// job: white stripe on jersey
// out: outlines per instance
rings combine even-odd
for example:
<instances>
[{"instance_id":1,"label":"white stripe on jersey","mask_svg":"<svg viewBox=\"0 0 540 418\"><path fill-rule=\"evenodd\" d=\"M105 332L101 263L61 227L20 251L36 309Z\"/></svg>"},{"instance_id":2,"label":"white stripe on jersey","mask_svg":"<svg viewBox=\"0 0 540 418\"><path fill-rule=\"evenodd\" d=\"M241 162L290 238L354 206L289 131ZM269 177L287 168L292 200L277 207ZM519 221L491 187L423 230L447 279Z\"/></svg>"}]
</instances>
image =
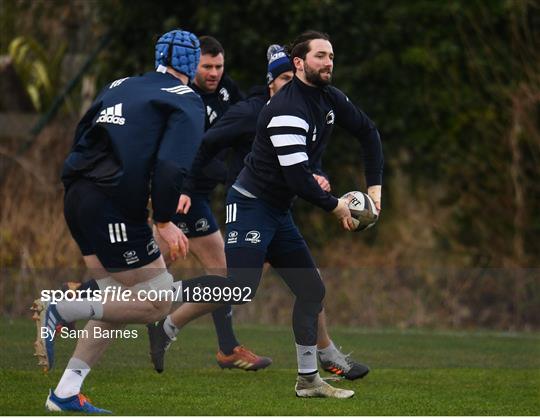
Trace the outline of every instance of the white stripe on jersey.
<instances>
[{"instance_id":1,"label":"white stripe on jersey","mask_svg":"<svg viewBox=\"0 0 540 418\"><path fill-rule=\"evenodd\" d=\"M191 89L189 87L185 86L178 86L176 87L168 88L167 91L172 92L178 92L184 90L191 91Z\"/></svg>"},{"instance_id":2,"label":"white stripe on jersey","mask_svg":"<svg viewBox=\"0 0 540 418\"><path fill-rule=\"evenodd\" d=\"M274 135L270 136L271 141L274 147L280 147L294 145L306 145L306 138L304 135L290 134L283 134L281 135Z\"/></svg>"},{"instance_id":3,"label":"white stripe on jersey","mask_svg":"<svg viewBox=\"0 0 540 418\"><path fill-rule=\"evenodd\" d=\"M181 86L177 86L169 88L163 88L159 89L167 92L181 95L189 93L194 93L192 89L187 86L183 85L179 85Z\"/></svg>"},{"instance_id":4,"label":"white stripe on jersey","mask_svg":"<svg viewBox=\"0 0 540 418\"><path fill-rule=\"evenodd\" d=\"M294 165L300 163L304 161L308 161L308 157L306 153L304 152L298 152L296 153L284 155L278 155L279 162L281 166L289 166Z\"/></svg>"},{"instance_id":5,"label":"white stripe on jersey","mask_svg":"<svg viewBox=\"0 0 540 418\"><path fill-rule=\"evenodd\" d=\"M283 115L279 116L274 116L271 120L267 127L267 128L280 127L288 127L301 128L307 132L309 129L309 124L303 119L296 116L288 115Z\"/></svg>"}]
</instances>

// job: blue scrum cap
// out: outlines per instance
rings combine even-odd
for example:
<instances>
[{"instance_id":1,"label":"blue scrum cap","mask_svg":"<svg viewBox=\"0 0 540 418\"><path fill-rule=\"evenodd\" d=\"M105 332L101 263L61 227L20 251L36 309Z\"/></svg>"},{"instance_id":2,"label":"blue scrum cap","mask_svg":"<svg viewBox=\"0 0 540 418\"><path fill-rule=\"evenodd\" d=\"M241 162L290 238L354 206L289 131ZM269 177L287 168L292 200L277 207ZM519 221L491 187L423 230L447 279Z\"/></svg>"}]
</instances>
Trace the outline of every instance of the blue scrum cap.
<instances>
[{"instance_id":1,"label":"blue scrum cap","mask_svg":"<svg viewBox=\"0 0 540 418\"><path fill-rule=\"evenodd\" d=\"M200 55L200 44L198 38L191 32L180 30L173 30L162 35L157 42L155 46L155 67L161 66L170 66L174 69L188 76L191 81L194 78L199 61Z\"/></svg>"}]
</instances>

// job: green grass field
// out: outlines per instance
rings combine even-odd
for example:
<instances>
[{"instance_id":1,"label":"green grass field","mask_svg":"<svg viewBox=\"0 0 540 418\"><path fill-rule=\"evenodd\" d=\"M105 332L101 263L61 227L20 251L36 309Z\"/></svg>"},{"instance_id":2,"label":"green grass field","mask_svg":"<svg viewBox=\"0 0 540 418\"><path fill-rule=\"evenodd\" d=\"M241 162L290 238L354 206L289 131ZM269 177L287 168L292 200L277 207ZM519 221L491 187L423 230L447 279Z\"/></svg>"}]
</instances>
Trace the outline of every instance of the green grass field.
<instances>
[{"instance_id":1,"label":"green grass field","mask_svg":"<svg viewBox=\"0 0 540 418\"><path fill-rule=\"evenodd\" d=\"M353 349L355 358L364 360L373 370L365 379L353 382L343 381L334 384L357 391L355 397L349 400L297 399L294 395L295 357L292 333L287 327L239 326L237 331L241 341L258 352L273 357L274 363L269 369L257 372L219 370L214 359L215 337L212 324L198 323L184 329L167 354L165 373L159 375L152 370L147 353L147 339L144 327L135 327L140 335L137 339L116 341L109 349L101 363L94 369L86 380L83 391L99 406L121 415L540 415L540 334L524 334L408 332L341 329L333 330L333 339L347 350ZM74 346L74 341L62 340L57 343L57 368L47 375L39 370L32 355L33 322L20 320L9 322L3 319L1 326L0 414L5 415L45 415L44 403L49 387L55 387Z\"/></svg>"}]
</instances>

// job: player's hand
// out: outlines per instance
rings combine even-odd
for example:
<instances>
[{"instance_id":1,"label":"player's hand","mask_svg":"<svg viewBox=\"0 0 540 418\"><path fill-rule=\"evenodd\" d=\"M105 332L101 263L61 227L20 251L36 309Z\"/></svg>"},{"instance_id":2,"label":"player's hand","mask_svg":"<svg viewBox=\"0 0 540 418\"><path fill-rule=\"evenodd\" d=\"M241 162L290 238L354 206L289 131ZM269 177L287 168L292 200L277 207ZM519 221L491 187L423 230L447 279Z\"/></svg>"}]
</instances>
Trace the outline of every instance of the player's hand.
<instances>
[{"instance_id":1,"label":"player's hand","mask_svg":"<svg viewBox=\"0 0 540 418\"><path fill-rule=\"evenodd\" d=\"M191 199L188 195L182 194L181 195L178 204L176 212L180 214L187 214L191 206Z\"/></svg>"},{"instance_id":2,"label":"player's hand","mask_svg":"<svg viewBox=\"0 0 540 418\"><path fill-rule=\"evenodd\" d=\"M350 200L352 199L352 196L344 198L338 199L338 204L332 212L338 219L340 221L341 225L345 230L352 231L355 229L355 226L349 207Z\"/></svg>"},{"instance_id":3,"label":"player's hand","mask_svg":"<svg viewBox=\"0 0 540 418\"><path fill-rule=\"evenodd\" d=\"M313 174L313 176L318 183L321 188L322 189L327 192L330 192L331 190L331 186L327 178L323 176L315 174Z\"/></svg>"},{"instance_id":4,"label":"player's hand","mask_svg":"<svg viewBox=\"0 0 540 418\"><path fill-rule=\"evenodd\" d=\"M382 189L381 185L372 185L374 186L370 186L367 190L367 194L372 198L379 213L380 215L381 209L381 189Z\"/></svg>"},{"instance_id":5,"label":"player's hand","mask_svg":"<svg viewBox=\"0 0 540 418\"><path fill-rule=\"evenodd\" d=\"M156 223L157 229L160 236L167 244L169 248L170 252L171 260L174 261L181 255L185 259L189 250L189 244L188 239L185 235L176 225L171 222L165 223Z\"/></svg>"}]
</instances>

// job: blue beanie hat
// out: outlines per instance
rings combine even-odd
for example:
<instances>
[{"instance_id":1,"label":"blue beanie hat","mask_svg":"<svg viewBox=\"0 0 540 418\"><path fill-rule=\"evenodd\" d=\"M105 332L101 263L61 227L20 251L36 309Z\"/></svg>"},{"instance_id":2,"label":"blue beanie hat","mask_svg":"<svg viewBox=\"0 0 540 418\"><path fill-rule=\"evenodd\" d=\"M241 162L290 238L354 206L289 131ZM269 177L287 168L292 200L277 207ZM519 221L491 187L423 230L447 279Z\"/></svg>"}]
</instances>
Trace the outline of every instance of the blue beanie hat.
<instances>
[{"instance_id":1,"label":"blue beanie hat","mask_svg":"<svg viewBox=\"0 0 540 418\"><path fill-rule=\"evenodd\" d=\"M174 69L188 76L191 81L194 77L199 62L200 54L200 44L198 38L193 34L189 32L181 30L173 30L161 36L155 46L155 67L161 66L170 66Z\"/></svg>"},{"instance_id":2,"label":"blue beanie hat","mask_svg":"<svg viewBox=\"0 0 540 418\"><path fill-rule=\"evenodd\" d=\"M287 71L292 71L292 65L289 57L287 53L283 47L279 45L274 44L269 47L267 51L268 66L267 79L267 84L272 83L274 79L278 77L281 74Z\"/></svg>"}]
</instances>

